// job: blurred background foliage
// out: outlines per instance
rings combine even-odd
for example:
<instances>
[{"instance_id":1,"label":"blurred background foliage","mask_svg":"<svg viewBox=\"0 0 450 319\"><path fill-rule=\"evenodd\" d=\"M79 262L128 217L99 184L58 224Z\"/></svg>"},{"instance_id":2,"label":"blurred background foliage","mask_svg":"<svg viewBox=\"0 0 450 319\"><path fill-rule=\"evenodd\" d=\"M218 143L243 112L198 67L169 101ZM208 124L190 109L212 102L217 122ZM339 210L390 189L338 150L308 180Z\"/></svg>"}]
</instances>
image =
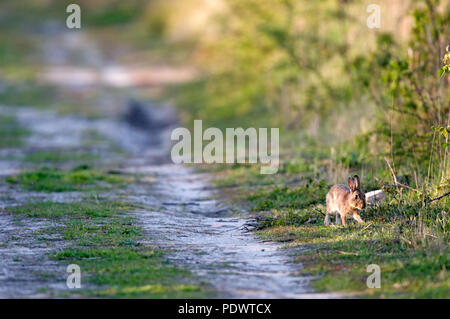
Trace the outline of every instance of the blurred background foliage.
<instances>
[{"instance_id":1,"label":"blurred background foliage","mask_svg":"<svg viewBox=\"0 0 450 319\"><path fill-rule=\"evenodd\" d=\"M417 186L433 182L440 187L449 188L448 153L448 134L450 114L449 74L440 75L446 46L450 44L450 1L427 0L423 1L377 1L381 9L381 29L369 29L365 23L369 15L365 10L371 1L332 0L320 1L269 0L173 1L153 1L147 14L143 17L153 33L159 34L170 41L183 41L192 43L191 61L203 72L195 81L174 87L169 93L184 112L187 121L203 119L215 126L277 126L299 143L306 142L336 152L338 164L355 169L361 166L387 170L384 159L389 159L396 174L401 175L405 182Z\"/></svg>"},{"instance_id":2,"label":"blurred background foliage","mask_svg":"<svg viewBox=\"0 0 450 319\"><path fill-rule=\"evenodd\" d=\"M129 60L146 59L148 63L166 63L195 66L198 73L194 80L165 87L163 99L172 101L179 109L186 125L192 125L193 119L203 119L205 126L228 127L281 127L283 151L318 161L328 159L328 166L342 167L344 172L365 169L390 174L384 159L390 160L393 169L406 183L418 186L426 183L445 188L449 185L448 155L450 106L449 74L444 72L446 47L450 44L450 2L446 0L421 0L377 1L381 9L381 28L370 29L365 22L370 15L365 8L374 1L352 0L327 0L321 1L293 0L141 0L120 1L115 0L80 1L83 29L97 35L97 40L115 42L123 46L133 46L134 53ZM2 76L8 79L33 77L33 67L23 67L32 59L30 46L40 39L33 34L42 19L61 19L61 13L71 1L42 0L12 1L2 1L0 62ZM29 36L13 36L16 29L31 31ZM314 154L299 155L300 146ZM291 172L296 167L287 162ZM151 51L149 55L139 53Z\"/></svg>"}]
</instances>

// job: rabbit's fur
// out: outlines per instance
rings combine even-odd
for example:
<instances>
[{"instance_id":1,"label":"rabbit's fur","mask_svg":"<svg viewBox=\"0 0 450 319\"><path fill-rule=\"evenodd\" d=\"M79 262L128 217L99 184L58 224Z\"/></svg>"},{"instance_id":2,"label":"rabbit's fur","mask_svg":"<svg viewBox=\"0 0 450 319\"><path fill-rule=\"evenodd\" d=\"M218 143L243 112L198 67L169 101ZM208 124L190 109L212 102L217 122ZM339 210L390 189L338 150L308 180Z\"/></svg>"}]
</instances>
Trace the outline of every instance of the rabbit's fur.
<instances>
[{"instance_id":1,"label":"rabbit's fur","mask_svg":"<svg viewBox=\"0 0 450 319\"><path fill-rule=\"evenodd\" d=\"M341 224L346 225L346 217L351 214L357 222L361 224L363 221L359 215L359 211L365 208L366 204L365 194L360 189L360 178L356 175L348 178L348 186L343 184L335 185L332 187L326 196L327 209L324 224L329 226L330 222L330 214L334 212L336 213L336 224Z\"/></svg>"}]
</instances>

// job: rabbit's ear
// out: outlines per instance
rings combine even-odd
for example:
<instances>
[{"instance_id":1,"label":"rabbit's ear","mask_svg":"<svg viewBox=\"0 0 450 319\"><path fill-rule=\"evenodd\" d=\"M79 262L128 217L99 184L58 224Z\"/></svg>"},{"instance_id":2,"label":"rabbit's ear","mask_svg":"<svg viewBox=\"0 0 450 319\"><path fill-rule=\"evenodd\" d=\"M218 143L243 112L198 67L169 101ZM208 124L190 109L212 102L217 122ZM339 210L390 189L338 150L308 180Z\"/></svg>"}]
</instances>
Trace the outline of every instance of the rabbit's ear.
<instances>
[{"instance_id":1,"label":"rabbit's ear","mask_svg":"<svg viewBox=\"0 0 450 319\"><path fill-rule=\"evenodd\" d=\"M351 177L349 177L348 180L348 185L351 191L353 191L357 188L355 188L355 183L353 178Z\"/></svg>"},{"instance_id":2,"label":"rabbit's ear","mask_svg":"<svg viewBox=\"0 0 450 319\"><path fill-rule=\"evenodd\" d=\"M358 175L356 175L353 177L353 181L355 189L360 189L360 179Z\"/></svg>"}]
</instances>

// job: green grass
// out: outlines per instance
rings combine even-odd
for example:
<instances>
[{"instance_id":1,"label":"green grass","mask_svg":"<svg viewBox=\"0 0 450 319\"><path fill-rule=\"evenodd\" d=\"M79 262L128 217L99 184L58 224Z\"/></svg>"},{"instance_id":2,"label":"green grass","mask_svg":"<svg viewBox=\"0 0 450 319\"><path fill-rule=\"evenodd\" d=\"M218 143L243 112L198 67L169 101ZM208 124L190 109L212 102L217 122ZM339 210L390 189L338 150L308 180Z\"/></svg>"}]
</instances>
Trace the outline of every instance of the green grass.
<instances>
[{"instance_id":1,"label":"green grass","mask_svg":"<svg viewBox=\"0 0 450 319\"><path fill-rule=\"evenodd\" d=\"M87 20L89 25L96 26L105 26L118 25L131 22L137 19L141 13L141 9L138 5L131 3L119 3L105 7L98 11L88 16Z\"/></svg>"},{"instance_id":2,"label":"green grass","mask_svg":"<svg viewBox=\"0 0 450 319\"><path fill-rule=\"evenodd\" d=\"M6 32L2 31L0 34L0 39L3 45L0 48L0 67L3 67L11 65L16 65L21 63L24 59L24 53L29 47L25 41L20 41L20 39L14 38L11 33Z\"/></svg>"},{"instance_id":3,"label":"green grass","mask_svg":"<svg viewBox=\"0 0 450 319\"><path fill-rule=\"evenodd\" d=\"M41 164L44 163L61 163L77 161L80 162L92 162L99 159L99 156L100 155L86 152L66 151L58 150L53 151L39 151L27 154L24 158L24 162L28 162Z\"/></svg>"},{"instance_id":4,"label":"green grass","mask_svg":"<svg viewBox=\"0 0 450 319\"><path fill-rule=\"evenodd\" d=\"M155 298L180 298L205 297L205 288L193 282L188 272L172 265L164 256L164 252L157 250L146 244L142 243L144 237L140 228L136 226L134 218L125 213L137 208L134 204L119 202L94 202L86 201L81 203L67 203L37 202L9 208L5 210L17 215L24 215L30 218L43 218L54 221L59 221L62 226L56 226L39 231L37 235L44 241L46 235L53 237L55 233L71 244L67 248L53 252L52 258L64 264L77 264L81 267L82 275L82 281L96 285L96 288L77 290L71 292L87 297Z\"/></svg>"},{"instance_id":5,"label":"green grass","mask_svg":"<svg viewBox=\"0 0 450 319\"><path fill-rule=\"evenodd\" d=\"M381 188L383 184L391 184L389 172L384 168L375 172L369 164L359 165L355 168L349 168L351 161L339 159L339 166L325 155L323 151L312 146L299 151L287 145L282 151L282 158L279 173L269 176L258 176L258 165L220 166L209 167L209 172L214 175L214 182L224 197L230 198L234 206L246 208L255 215L258 222L257 234L264 239L283 242L288 247L302 248L295 258L303 266L298 268L300 273L315 276L312 285L317 292L341 292L369 298L449 298L450 281L447 270L450 266L449 236L450 224L449 218L450 196L422 207L422 190L416 192L405 189L386 189L387 199L380 205L367 207L360 215L366 223L361 226L349 218L347 226L324 226L325 206L325 196L333 182L330 168L347 171L349 175L357 173L363 176L362 185L364 192ZM365 270L369 264L378 264L381 268L381 289L368 289L365 282L370 274ZM426 197L434 197L446 192L445 182L442 187L426 188ZM208 167L202 167L202 171L208 171ZM337 176L343 173L336 171Z\"/></svg>"},{"instance_id":6,"label":"green grass","mask_svg":"<svg viewBox=\"0 0 450 319\"><path fill-rule=\"evenodd\" d=\"M381 206L368 208L361 215L367 222L361 226L351 222L349 226L323 226L325 206L312 204L309 208L285 210L279 207L272 212L259 216L261 230L259 234L266 239L287 242L290 247L306 247L307 251L298 255L297 260L305 266L303 273L319 276L312 284L317 291L337 291L353 293L368 297L411 298L448 298L450 282L447 270L450 266L450 252L448 247L450 224L445 209L449 205L448 201L422 209L420 204L416 204L409 198L410 206L398 206L393 203L387 203ZM381 289L369 289L366 285L367 276L366 267L370 264L378 264L381 269Z\"/></svg>"},{"instance_id":7,"label":"green grass","mask_svg":"<svg viewBox=\"0 0 450 319\"><path fill-rule=\"evenodd\" d=\"M345 30L339 29L341 13L353 10L349 6L334 15L324 27L328 32L314 39L292 32L292 26L277 23L291 14L295 16L303 4L293 5L290 12L283 6L260 10L260 14L255 14L255 3L242 1L239 32L224 30L209 53L211 58L201 59L205 77L170 88L167 93L180 110L185 127L190 127L195 118L204 118L204 126L225 127L280 127L281 165L278 174L263 177L256 172L259 165L218 165L200 168L215 175L215 183L223 198L230 197L234 207L241 205L258 214L262 236L269 239L285 241L294 246L308 247L309 251L297 257L306 265L305 271L321 277L312 283L318 291L346 291L374 297L450 297L448 236L450 196L425 206L425 199L449 192L450 183L448 165L448 123L445 116L428 116L440 113L449 100L448 90L437 93L439 100L424 101L416 83L428 83L430 93L445 82L437 81L436 72L425 67L419 72L410 73L413 68L406 50L412 44L418 48L419 59L426 65L433 60L442 61L442 56L427 53L425 44L429 39L423 35L424 25L435 15L443 17L447 14L436 6L423 7L423 1L419 1L403 16L415 16L409 44L396 38L396 32L382 34L368 40L372 45L367 48L367 37L353 39L354 56L349 58L348 52L332 49L317 55L315 45L322 47L324 43L339 47L356 24ZM367 223L356 227L353 221L347 226L323 226L325 195L331 184L345 183L347 176L360 174L364 191L379 189L385 184L402 183L415 190L400 189L390 192L383 206L365 209L361 216ZM368 290L365 284L366 267L370 263L379 263L382 273L382 289ZM311 6L318 13L332 12L336 9L327 2ZM436 35L448 31L448 23L435 26ZM316 19L311 19L302 30L316 29ZM228 63L223 67L217 67L222 59ZM392 169L386 166L385 158L389 159ZM206 53L201 45L198 52ZM270 72L266 79L260 75ZM309 54L305 48L314 48Z\"/></svg>"},{"instance_id":8,"label":"green grass","mask_svg":"<svg viewBox=\"0 0 450 319\"><path fill-rule=\"evenodd\" d=\"M22 146L25 138L29 135L29 131L18 123L16 118L13 116L6 116L0 115L0 148L14 148Z\"/></svg>"},{"instance_id":9,"label":"green grass","mask_svg":"<svg viewBox=\"0 0 450 319\"><path fill-rule=\"evenodd\" d=\"M249 196L249 200L255 203L254 210L262 211L263 210L269 210L275 208L303 208L324 201L325 196L329 189L327 183L322 180L318 182L312 181L303 186L293 187L281 186L283 187L278 186L268 191L259 190L254 194Z\"/></svg>"},{"instance_id":10,"label":"green grass","mask_svg":"<svg viewBox=\"0 0 450 319\"><path fill-rule=\"evenodd\" d=\"M83 165L71 170L61 170L53 168L49 168L45 167L32 171L23 172L17 175L10 176L6 178L6 182L13 184L17 184L27 190L47 192L86 191L100 189L107 189L116 186L122 186L128 182L133 181L133 177L121 175L114 171L109 171L103 172Z\"/></svg>"},{"instance_id":11,"label":"green grass","mask_svg":"<svg viewBox=\"0 0 450 319\"><path fill-rule=\"evenodd\" d=\"M274 179L259 173L259 167L255 166L251 166L246 164L229 164L231 165L221 164L211 166L207 167L206 166L202 169L199 169L199 171L214 172L221 175L213 180L216 187L220 188L241 187L249 187L261 185L270 185L274 183ZM222 171L225 174L221 174Z\"/></svg>"},{"instance_id":12,"label":"green grass","mask_svg":"<svg viewBox=\"0 0 450 319\"><path fill-rule=\"evenodd\" d=\"M38 84L31 80L27 79L33 75L27 74L31 71L24 70L19 68L13 69L11 67L8 71L8 76L18 80L18 83L11 84L4 90L0 91L0 103L9 106L28 106L32 107L36 106L41 107L45 107L52 106L57 100L57 94L54 87ZM21 80L25 77L25 81Z\"/></svg>"},{"instance_id":13,"label":"green grass","mask_svg":"<svg viewBox=\"0 0 450 319\"><path fill-rule=\"evenodd\" d=\"M83 271L88 272L89 282L98 285L100 289L86 291L83 295L99 297L142 298L170 298L203 297L204 293L201 287L191 283L187 280L189 273L170 264L164 257L163 252L146 247L115 247L111 248L75 249L68 249L56 255L55 258L65 263L77 263Z\"/></svg>"},{"instance_id":14,"label":"green grass","mask_svg":"<svg viewBox=\"0 0 450 319\"><path fill-rule=\"evenodd\" d=\"M101 133L98 130L89 128L83 131L83 147L96 147L103 146L116 155L127 155L127 151L122 148L119 144Z\"/></svg>"},{"instance_id":15,"label":"green grass","mask_svg":"<svg viewBox=\"0 0 450 319\"><path fill-rule=\"evenodd\" d=\"M37 22L31 23L21 15L26 11L27 18L33 16L28 14L31 6L29 4L22 8L9 8L10 4L4 4L3 1L0 5L0 11L5 12L1 22L0 33L0 67L2 78L2 82L0 86L0 104L11 106L41 106L50 105L57 100L56 95L56 89L49 85L38 83L37 74L41 66L36 58L40 50L38 46L41 40L39 35L25 32L24 24L30 23L30 27L35 27ZM42 21L42 17L38 20Z\"/></svg>"}]
</instances>

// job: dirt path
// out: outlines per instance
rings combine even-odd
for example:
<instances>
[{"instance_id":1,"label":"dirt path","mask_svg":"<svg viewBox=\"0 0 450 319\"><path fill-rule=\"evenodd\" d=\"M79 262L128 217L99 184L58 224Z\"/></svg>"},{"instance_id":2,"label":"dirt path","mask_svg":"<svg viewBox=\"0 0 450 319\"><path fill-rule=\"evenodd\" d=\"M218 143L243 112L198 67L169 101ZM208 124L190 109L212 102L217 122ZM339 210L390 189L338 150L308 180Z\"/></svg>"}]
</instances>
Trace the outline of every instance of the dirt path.
<instances>
[{"instance_id":1,"label":"dirt path","mask_svg":"<svg viewBox=\"0 0 450 319\"><path fill-rule=\"evenodd\" d=\"M1 112L12 112L21 124L27 126L32 132L24 149L9 151L20 157L30 148L41 148L84 147L85 131L95 131L127 151L127 155L114 157L114 154L100 154L100 162L117 164L125 172L142 174L155 182L148 184L130 185L126 188L107 195L112 198L117 197L154 208L150 210L140 210L133 212L148 237L148 241L158 247L169 250L168 257L177 264L188 269L199 279L211 285L217 292L217 297L245 298L277 298L334 297L330 295L314 294L309 286L310 277L293 276L302 267L293 263L289 250L283 249L281 245L262 241L243 227L248 219L228 217L228 208L214 198L214 194L208 186L208 176L194 173L190 168L172 164L167 156L170 144L169 134L173 126L167 126L163 129L145 130L130 127L116 115L98 119L87 119L75 116L66 116L50 111L39 111L28 108L4 108ZM60 248L65 243L56 237L53 241L40 242L32 233L49 226L38 223L24 227L10 215L2 214L0 218L0 297L46 297L40 290L63 291L65 287L65 267L49 260L45 254L53 249ZM44 43L43 52L47 52L47 64L54 73L55 66L77 68L69 63L74 55L78 57L77 66L85 62L85 67L100 70L104 67L98 48L81 33L66 38L63 34L53 35ZM83 200L82 194L75 192L71 193L45 194L25 191L1 183L0 207L20 204L34 199L67 202ZM13 159L0 161L4 175L9 175L27 166ZM76 82L61 81L62 87L77 90L84 86L83 77L76 77ZM166 110L149 115L170 121L173 111ZM101 99L105 82L94 89ZM56 275L50 278L38 275L50 270ZM88 78L87 85L92 85L92 78Z\"/></svg>"},{"instance_id":2,"label":"dirt path","mask_svg":"<svg viewBox=\"0 0 450 319\"><path fill-rule=\"evenodd\" d=\"M204 281L212 284L221 297L240 298L288 298L305 297L305 293L311 292L308 286L309 277L291 276L296 270L286 250L281 250L280 245L261 241L252 234L245 231L246 218L227 218L227 208L211 198L211 193L207 190L205 177L197 175L183 167L169 164L160 166L142 167L135 172L155 172L162 182L158 184L152 198L144 194L134 198L135 201L153 205L158 202L158 209L151 211L137 211L136 215L143 225L152 243L170 251L170 258L178 264L184 265Z\"/></svg>"}]
</instances>

